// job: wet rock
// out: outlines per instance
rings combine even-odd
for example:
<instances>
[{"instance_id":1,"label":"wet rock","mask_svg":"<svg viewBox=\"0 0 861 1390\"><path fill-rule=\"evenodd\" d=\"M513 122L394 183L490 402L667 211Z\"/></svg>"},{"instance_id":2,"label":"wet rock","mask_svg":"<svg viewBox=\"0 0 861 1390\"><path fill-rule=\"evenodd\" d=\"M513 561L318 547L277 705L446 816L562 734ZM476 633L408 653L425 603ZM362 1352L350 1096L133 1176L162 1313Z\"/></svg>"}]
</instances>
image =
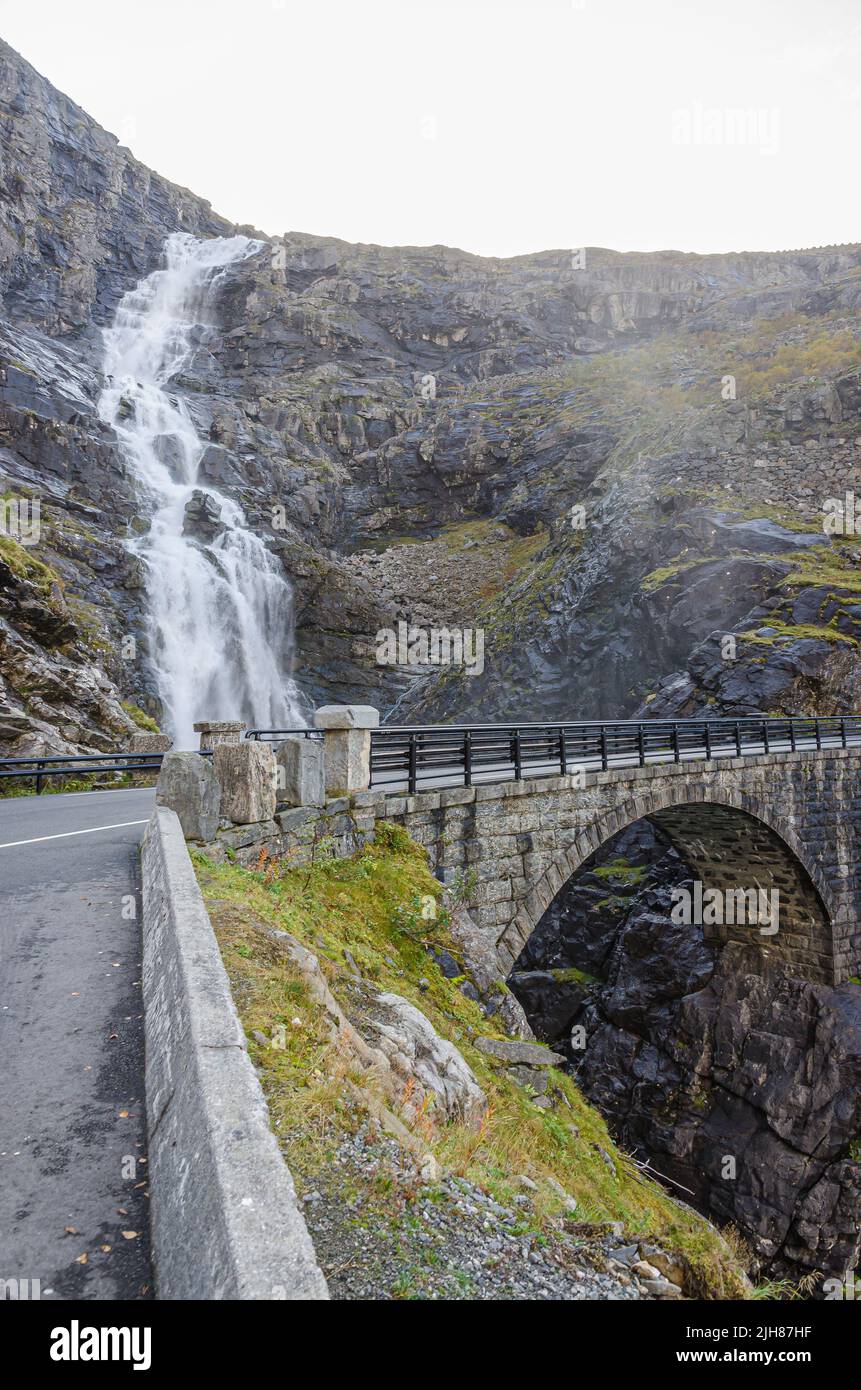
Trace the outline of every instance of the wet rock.
<instances>
[{"instance_id":1,"label":"wet rock","mask_svg":"<svg viewBox=\"0 0 861 1390\"><path fill-rule=\"evenodd\" d=\"M225 529L222 519L222 507L213 495L202 490L195 488L185 506L184 513L183 532L209 544Z\"/></svg>"},{"instance_id":2,"label":"wet rock","mask_svg":"<svg viewBox=\"0 0 861 1390\"><path fill-rule=\"evenodd\" d=\"M565 978L565 971L512 972L508 983L525 1011L538 1038L545 1040L556 1040L565 1033L582 1008L588 987L581 972L576 972L576 977Z\"/></svg>"}]
</instances>

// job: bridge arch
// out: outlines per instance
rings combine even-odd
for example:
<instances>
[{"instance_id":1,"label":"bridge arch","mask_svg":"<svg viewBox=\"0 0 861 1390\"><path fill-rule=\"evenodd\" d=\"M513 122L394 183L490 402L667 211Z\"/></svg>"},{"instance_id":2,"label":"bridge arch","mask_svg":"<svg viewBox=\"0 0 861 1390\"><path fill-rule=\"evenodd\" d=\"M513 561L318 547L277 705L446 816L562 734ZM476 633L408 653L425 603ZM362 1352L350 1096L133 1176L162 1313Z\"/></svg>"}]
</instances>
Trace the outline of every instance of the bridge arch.
<instances>
[{"instance_id":1,"label":"bridge arch","mask_svg":"<svg viewBox=\"0 0 861 1390\"><path fill-rule=\"evenodd\" d=\"M660 784L652 791L640 784L635 793L585 826L565 850L557 852L542 874L521 898L515 918L499 940L506 953L516 959L543 917L577 872L610 839L639 820L648 819L663 830L706 888L729 889L752 886L780 890L780 917L777 935L763 935L747 926L723 928L719 940L736 940L759 947L764 953L790 961L797 972L812 980L835 983L835 918L837 909L832 889L796 833L793 824L760 797L726 785L704 785L702 781L674 779L672 785Z\"/></svg>"}]
</instances>

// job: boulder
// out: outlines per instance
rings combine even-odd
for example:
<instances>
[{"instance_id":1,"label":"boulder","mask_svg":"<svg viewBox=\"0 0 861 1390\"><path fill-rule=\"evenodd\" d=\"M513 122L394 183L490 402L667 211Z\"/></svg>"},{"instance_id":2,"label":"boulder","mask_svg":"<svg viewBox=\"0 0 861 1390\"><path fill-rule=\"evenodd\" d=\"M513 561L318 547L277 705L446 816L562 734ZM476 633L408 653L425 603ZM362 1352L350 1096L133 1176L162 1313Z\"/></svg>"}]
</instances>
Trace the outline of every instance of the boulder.
<instances>
[{"instance_id":1,"label":"boulder","mask_svg":"<svg viewBox=\"0 0 861 1390\"><path fill-rule=\"evenodd\" d=\"M165 753L156 787L156 803L176 811L186 839L207 843L214 840L218 827L221 811L221 789L210 759L202 758L198 753L177 751Z\"/></svg>"},{"instance_id":2,"label":"boulder","mask_svg":"<svg viewBox=\"0 0 861 1390\"><path fill-rule=\"evenodd\" d=\"M452 904L450 908L450 931L462 952L464 967L479 995L480 1001L487 1016L493 1016L511 1036L526 1039L532 1038L533 1034L522 1007L515 996L506 986L502 978L492 939L475 924L467 908L462 904Z\"/></svg>"},{"instance_id":3,"label":"boulder","mask_svg":"<svg viewBox=\"0 0 861 1390\"><path fill-rule=\"evenodd\" d=\"M548 1048L540 1044L517 1040L503 1040L479 1036L475 1041L476 1048L490 1058L492 1063L509 1066L520 1065L527 1067L562 1066L562 1058Z\"/></svg>"},{"instance_id":4,"label":"boulder","mask_svg":"<svg viewBox=\"0 0 861 1390\"><path fill-rule=\"evenodd\" d=\"M171 750L172 744L172 739L170 735L151 732L137 732L129 738L127 751L131 753L151 754L156 753L165 753Z\"/></svg>"},{"instance_id":5,"label":"boulder","mask_svg":"<svg viewBox=\"0 0 861 1390\"><path fill-rule=\"evenodd\" d=\"M212 764L221 789L221 815L236 824L249 824L274 819L277 797L277 776L275 756L271 745L256 741L247 741L237 745L223 744L213 749Z\"/></svg>"},{"instance_id":6,"label":"boulder","mask_svg":"<svg viewBox=\"0 0 861 1390\"><path fill-rule=\"evenodd\" d=\"M455 1046L439 1036L427 1018L418 1008L396 994L387 993L377 996L377 1009L367 1019L363 1028L364 1034L388 1059L393 1069L407 1084L411 1079L414 1089L403 1109L408 1118L417 1118L423 1106L416 1096L432 1095L434 1116L444 1122L464 1122L471 1125L478 1123L486 1108L486 1099L473 1072Z\"/></svg>"},{"instance_id":7,"label":"boulder","mask_svg":"<svg viewBox=\"0 0 861 1390\"><path fill-rule=\"evenodd\" d=\"M393 1106L408 1124L417 1120L434 1125L458 1121L477 1129L487 1109L487 1100L471 1068L455 1046L438 1035L425 1014L399 995L377 991L368 981L355 982L351 985L349 1018L336 999L316 956L286 932L272 930L268 934L288 955L301 974L314 999L324 1008L334 1045L352 1070L364 1075L369 1083L382 1091L387 1103Z\"/></svg>"}]
</instances>

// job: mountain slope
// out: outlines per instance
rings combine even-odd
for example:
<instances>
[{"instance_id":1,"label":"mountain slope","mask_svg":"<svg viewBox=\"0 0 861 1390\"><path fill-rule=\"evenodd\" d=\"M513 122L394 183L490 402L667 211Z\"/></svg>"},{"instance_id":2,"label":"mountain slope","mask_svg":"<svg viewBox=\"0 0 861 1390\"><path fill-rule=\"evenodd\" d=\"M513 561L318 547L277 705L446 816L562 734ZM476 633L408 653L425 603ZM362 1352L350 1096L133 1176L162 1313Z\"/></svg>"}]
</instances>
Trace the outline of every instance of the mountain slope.
<instances>
[{"instance_id":1,"label":"mountain slope","mask_svg":"<svg viewBox=\"0 0 861 1390\"><path fill-rule=\"evenodd\" d=\"M555 251L500 262L441 247L384 249L292 232L243 262L219 285L214 325L175 387L207 445L200 482L239 499L253 527L280 556L296 593L296 678L308 704L357 699L391 710L395 719L558 717L854 707L858 682L859 596L855 537L823 535L823 504L859 482L861 246L714 256ZM236 231L193 195L151 173L5 45L0 50L0 487L6 500L40 498L43 535L34 548L0 536L0 747L17 750L121 746L134 726L123 702L161 719L158 685L147 646L141 571L122 542L147 522L125 460L94 408L102 385L100 332L123 293L157 266L165 236L182 229L204 237ZM485 630L483 673L378 665L376 635L403 622Z\"/></svg>"}]
</instances>

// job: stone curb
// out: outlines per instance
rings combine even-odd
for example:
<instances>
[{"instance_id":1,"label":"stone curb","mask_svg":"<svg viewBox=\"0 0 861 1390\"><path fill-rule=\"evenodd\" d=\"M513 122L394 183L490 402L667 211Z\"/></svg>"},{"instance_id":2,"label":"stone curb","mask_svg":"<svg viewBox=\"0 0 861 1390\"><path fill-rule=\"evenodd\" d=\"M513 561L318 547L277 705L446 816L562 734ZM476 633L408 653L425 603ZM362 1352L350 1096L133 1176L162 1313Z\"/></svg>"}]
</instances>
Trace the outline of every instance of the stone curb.
<instances>
[{"instance_id":1,"label":"stone curb","mask_svg":"<svg viewBox=\"0 0 861 1390\"><path fill-rule=\"evenodd\" d=\"M329 1293L296 1198L293 1180L271 1129L265 1099L251 1063L216 940L187 851L178 816L166 808L157 808L147 827L142 848L143 914L143 993L145 1012L147 1117L153 1253L157 1297L161 1299L327 1299Z\"/></svg>"}]
</instances>

